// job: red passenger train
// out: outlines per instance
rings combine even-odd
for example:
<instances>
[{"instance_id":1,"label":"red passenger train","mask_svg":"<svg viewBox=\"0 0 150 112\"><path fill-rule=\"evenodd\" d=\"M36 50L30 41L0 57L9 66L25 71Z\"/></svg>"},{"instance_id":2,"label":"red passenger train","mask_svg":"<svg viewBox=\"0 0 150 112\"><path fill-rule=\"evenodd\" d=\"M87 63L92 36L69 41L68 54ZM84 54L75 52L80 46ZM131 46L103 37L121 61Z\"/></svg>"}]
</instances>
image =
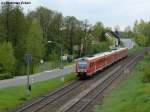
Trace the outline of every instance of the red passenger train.
<instances>
[{"instance_id":1,"label":"red passenger train","mask_svg":"<svg viewBox=\"0 0 150 112\"><path fill-rule=\"evenodd\" d=\"M78 77L80 77L80 78L85 76L92 77L94 73L107 67L113 63L127 56L128 54L128 48L118 48L118 49L107 52L102 53L94 55L93 57L87 57L81 58L76 61L76 72Z\"/></svg>"}]
</instances>

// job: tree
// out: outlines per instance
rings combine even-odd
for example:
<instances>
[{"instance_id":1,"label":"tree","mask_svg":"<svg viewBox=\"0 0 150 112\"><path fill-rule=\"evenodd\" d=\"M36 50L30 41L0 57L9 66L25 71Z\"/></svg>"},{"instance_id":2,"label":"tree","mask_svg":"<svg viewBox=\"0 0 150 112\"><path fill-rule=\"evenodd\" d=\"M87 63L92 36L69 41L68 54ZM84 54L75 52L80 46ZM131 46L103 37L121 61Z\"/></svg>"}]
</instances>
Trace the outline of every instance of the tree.
<instances>
[{"instance_id":1,"label":"tree","mask_svg":"<svg viewBox=\"0 0 150 112\"><path fill-rule=\"evenodd\" d=\"M103 41L106 40L104 33L105 33L105 29L102 23L101 22L97 22L92 28L93 34L94 32L96 37L97 36L99 40L99 41Z\"/></svg>"},{"instance_id":2,"label":"tree","mask_svg":"<svg viewBox=\"0 0 150 112\"><path fill-rule=\"evenodd\" d=\"M148 43L148 38L142 34L139 34L135 36L135 40L138 45L142 46L146 46Z\"/></svg>"},{"instance_id":3,"label":"tree","mask_svg":"<svg viewBox=\"0 0 150 112\"><path fill-rule=\"evenodd\" d=\"M86 36L87 31L85 34L85 28L83 22L84 21L78 21L76 25L76 29L74 41L74 45L79 47L78 48L75 52L74 50L74 52L77 57L81 57L84 53L85 54L83 51L83 47L84 49L86 42L87 44L86 39L87 41Z\"/></svg>"},{"instance_id":4,"label":"tree","mask_svg":"<svg viewBox=\"0 0 150 112\"><path fill-rule=\"evenodd\" d=\"M42 7L38 7L36 11L33 11L28 14L28 16L32 17L33 19L37 19L39 21L40 25L41 25L43 38L46 40L48 40L49 27L52 21L53 15L54 15L53 11L50 10L46 8Z\"/></svg>"},{"instance_id":5,"label":"tree","mask_svg":"<svg viewBox=\"0 0 150 112\"><path fill-rule=\"evenodd\" d=\"M143 20L139 20L141 21L136 21L134 27L133 26L134 32L134 38L139 45L145 46L150 44L150 37L149 39L150 35L150 22L146 22Z\"/></svg>"},{"instance_id":6,"label":"tree","mask_svg":"<svg viewBox=\"0 0 150 112\"><path fill-rule=\"evenodd\" d=\"M78 22L76 18L72 16L70 17L71 16L67 16L65 19L65 29L66 27L65 32L65 38L63 38L66 44L67 43L66 45L65 43L65 48L67 49L69 54L72 55L73 53L73 49L74 43L76 36L75 38L76 32L76 26L77 22Z\"/></svg>"},{"instance_id":7,"label":"tree","mask_svg":"<svg viewBox=\"0 0 150 112\"><path fill-rule=\"evenodd\" d=\"M33 20L29 29L29 31L27 35L26 34L25 45L25 53L33 54L32 55L33 67L36 63L37 65L40 61L40 58L41 60L44 56L45 50L45 46L44 48L45 43L42 35L42 30L39 23L35 20Z\"/></svg>"},{"instance_id":8,"label":"tree","mask_svg":"<svg viewBox=\"0 0 150 112\"><path fill-rule=\"evenodd\" d=\"M0 63L2 70L2 72L7 72L12 73L13 71L14 66L15 62L14 51L13 53L13 48L10 42L2 42L4 43L0 43Z\"/></svg>"},{"instance_id":9,"label":"tree","mask_svg":"<svg viewBox=\"0 0 150 112\"><path fill-rule=\"evenodd\" d=\"M63 39L65 39L63 33L64 32L63 29L64 31L63 26L63 17L61 13L53 12L53 19L52 17L51 22L48 27L47 38L48 41L57 42L55 43L62 44L63 47ZM60 55L60 47L59 49L58 45L53 45L53 42L52 44L48 45L46 51L45 59L47 60L47 58L50 59L52 57L54 57L52 56L56 54L59 55ZM53 54L55 52L54 51L57 53ZM50 56L51 54L53 55L51 56ZM51 57L49 58L47 57Z\"/></svg>"},{"instance_id":10,"label":"tree","mask_svg":"<svg viewBox=\"0 0 150 112\"><path fill-rule=\"evenodd\" d=\"M18 73L19 75L24 73L21 72L25 70L23 70L24 62L23 58L24 56L24 50L25 52L24 48L23 43L24 45L24 39L25 35L28 31L28 26L26 17L24 15L21 7L17 5L18 6L12 6L14 5L5 4L7 5L3 5L2 8L1 16L0 18L1 18L0 22L2 26L3 31L0 31L2 33L0 33L2 37L1 37L2 39L0 40L4 41L11 42L13 47L14 53L15 58L16 58L15 68L15 72L16 76Z\"/></svg>"},{"instance_id":11,"label":"tree","mask_svg":"<svg viewBox=\"0 0 150 112\"><path fill-rule=\"evenodd\" d=\"M75 55L78 57L80 57L89 53L90 49L92 53L92 43L94 38L89 36L89 23L87 20L83 21L78 20L78 19L73 16L70 16L64 17L61 13L47 9L48 8L40 7L36 9L38 10L30 12L26 16L23 12L22 9L19 5L15 5L5 4L7 5L2 5L2 9L0 11L0 43L6 42L10 42L11 43L15 58L15 62L14 70L16 75L21 75L25 73L25 65L24 54L27 53L31 53L33 57L33 66L39 63L39 62L41 58L47 61L53 60L53 59L57 60L60 55L60 47L57 47L59 46L53 43L56 43L61 44L62 47L64 52L70 55ZM93 26L93 30L98 37L99 40L104 41L105 39L104 33L109 29L105 28L101 22L98 22L97 24ZM52 43L48 45L47 41L52 41Z\"/></svg>"},{"instance_id":12,"label":"tree","mask_svg":"<svg viewBox=\"0 0 150 112\"><path fill-rule=\"evenodd\" d=\"M30 18L35 19L39 22L42 29L42 34L45 41L51 41L59 43L61 43L63 39L61 39L62 35L61 37L61 30L63 22L63 18L62 14L55 11L53 11L43 7L38 7L36 11L30 12L28 15ZM59 51L56 49L58 49L57 46L53 45L54 46L50 45L46 45L46 51L44 59L47 60L49 60L50 53L54 52L52 51L54 50ZM56 52L58 53L60 52Z\"/></svg>"},{"instance_id":13,"label":"tree","mask_svg":"<svg viewBox=\"0 0 150 112\"><path fill-rule=\"evenodd\" d=\"M62 37L61 33L63 29L63 17L61 13L59 13L55 12L54 14L53 12L53 17L50 24L48 28L49 31L47 35L48 35L48 40L55 41L59 43L61 43L63 39L62 38Z\"/></svg>"}]
</instances>

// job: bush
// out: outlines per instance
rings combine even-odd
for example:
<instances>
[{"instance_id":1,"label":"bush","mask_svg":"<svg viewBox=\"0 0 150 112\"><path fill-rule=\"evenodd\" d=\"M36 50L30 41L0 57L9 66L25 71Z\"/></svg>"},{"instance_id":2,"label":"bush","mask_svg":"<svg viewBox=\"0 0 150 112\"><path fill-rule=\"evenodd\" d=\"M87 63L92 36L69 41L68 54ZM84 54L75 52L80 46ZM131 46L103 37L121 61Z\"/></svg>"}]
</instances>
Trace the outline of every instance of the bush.
<instances>
[{"instance_id":1,"label":"bush","mask_svg":"<svg viewBox=\"0 0 150 112\"><path fill-rule=\"evenodd\" d=\"M13 53L13 49L11 43L7 42L2 42L4 43L0 43L0 66L1 64L0 68L1 72L7 72L11 73L13 69L15 62L15 58Z\"/></svg>"},{"instance_id":2,"label":"bush","mask_svg":"<svg viewBox=\"0 0 150 112\"><path fill-rule=\"evenodd\" d=\"M109 49L109 42L107 41L103 41L105 42L101 42L98 44L94 44L93 49L93 53L95 54L96 53L103 52Z\"/></svg>"},{"instance_id":3,"label":"bush","mask_svg":"<svg viewBox=\"0 0 150 112\"><path fill-rule=\"evenodd\" d=\"M2 73L4 74L0 74L0 80L12 78L13 76L9 73Z\"/></svg>"},{"instance_id":4,"label":"bush","mask_svg":"<svg viewBox=\"0 0 150 112\"><path fill-rule=\"evenodd\" d=\"M146 35L140 34L138 36L137 34L134 38L137 44L141 46L147 46L148 44L148 37L144 36Z\"/></svg>"},{"instance_id":5,"label":"bush","mask_svg":"<svg viewBox=\"0 0 150 112\"><path fill-rule=\"evenodd\" d=\"M148 51L144 54L147 55L145 57L150 60L150 51Z\"/></svg>"},{"instance_id":6,"label":"bush","mask_svg":"<svg viewBox=\"0 0 150 112\"><path fill-rule=\"evenodd\" d=\"M147 67L144 69L144 73L142 77L142 81L148 83L146 82L150 82L150 72L149 67Z\"/></svg>"},{"instance_id":7,"label":"bush","mask_svg":"<svg viewBox=\"0 0 150 112\"><path fill-rule=\"evenodd\" d=\"M150 82L150 72L149 68L150 64L150 52L146 52L145 54L146 56L145 57L147 61L146 66L142 68L144 69L142 70L143 72L142 81L146 83L149 82Z\"/></svg>"}]
</instances>

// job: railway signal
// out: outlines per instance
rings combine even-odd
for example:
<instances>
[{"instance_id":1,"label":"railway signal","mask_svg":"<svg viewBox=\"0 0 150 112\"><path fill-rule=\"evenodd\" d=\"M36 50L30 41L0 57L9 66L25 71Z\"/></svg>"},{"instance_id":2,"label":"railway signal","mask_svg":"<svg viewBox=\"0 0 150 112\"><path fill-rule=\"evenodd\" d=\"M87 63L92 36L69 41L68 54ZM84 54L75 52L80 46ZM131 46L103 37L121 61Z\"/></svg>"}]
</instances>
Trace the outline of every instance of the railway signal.
<instances>
[{"instance_id":1,"label":"railway signal","mask_svg":"<svg viewBox=\"0 0 150 112\"><path fill-rule=\"evenodd\" d=\"M31 69L32 58L32 54L25 54L25 61L27 65L27 87L26 85L27 90L27 94L28 96L31 90L30 77L31 70L30 67Z\"/></svg>"}]
</instances>

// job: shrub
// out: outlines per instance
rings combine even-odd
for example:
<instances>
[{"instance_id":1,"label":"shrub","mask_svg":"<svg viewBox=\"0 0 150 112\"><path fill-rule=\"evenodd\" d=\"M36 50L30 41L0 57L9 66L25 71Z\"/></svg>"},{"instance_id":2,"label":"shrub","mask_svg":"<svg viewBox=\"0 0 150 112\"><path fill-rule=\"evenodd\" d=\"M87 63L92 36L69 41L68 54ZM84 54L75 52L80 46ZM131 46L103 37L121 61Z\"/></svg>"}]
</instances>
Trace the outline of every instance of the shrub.
<instances>
[{"instance_id":1,"label":"shrub","mask_svg":"<svg viewBox=\"0 0 150 112\"><path fill-rule=\"evenodd\" d=\"M145 58L147 61L145 64L146 64L145 67L144 66L142 71L143 71L142 81L148 83L146 82L150 82L150 72L149 68L150 64L150 52L146 52L145 55L146 55Z\"/></svg>"},{"instance_id":2,"label":"shrub","mask_svg":"<svg viewBox=\"0 0 150 112\"><path fill-rule=\"evenodd\" d=\"M99 44L95 44L93 47L93 52L96 53L103 52L109 49L109 42L107 41L103 41L105 42L100 42Z\"/></svg>"},{"instance_id":3,"label":"shrub","mask_svg":"<svg viewBox=\"0 0 150 112\"><path fill-rule=\"evenodd\" d=\"M148 51L144 54L147 56L145 56L149 61L150 59L150 51Z\"/></svg>"},{"instance_id":4,"label":"shrub","mask_svg":"<svg viewBox=\"0 0 150 112\"><path fill-rule=\"evenodd\" d=\"M7 72L11 73L13 69L15 62L15 58L13 53L13 49L11 43L9 42L2 42L4 43L0 43L0 63L1 67L0 65L1 72Z\"/></svg>"},{"instance_id":5,"label":"shrub","mask_svg":"<svg viewBox=\"0 0 150 112\"><path fill-rule=\"evenodd\" d=\"M150 82L150 72L149 67L147 67L144 69L144 73L142 77L142 81L145 82Z\"/></svg>"},{"instance_id":6,"label":"shrub","mask_svg":"<svg viewBox=\"0 0 150 112\"><path fill-rule=\"evenodd\" d=\"M2 73L4 74L0 74L0 80L12 78L14 76L9 73Z\"/></svg>"},{"instance_id":7,"label":"shrub","mask_svg":"<svg viewBox=\"0 0 150 112\"><path fill-rule=\"evenodd\" d=\"M138 35L136 35L134 39L135 39L136 43L141 46L146 46L148 43L148 37L144 36L146 35L140 34Z\"/></svg>"}]
</instances>

